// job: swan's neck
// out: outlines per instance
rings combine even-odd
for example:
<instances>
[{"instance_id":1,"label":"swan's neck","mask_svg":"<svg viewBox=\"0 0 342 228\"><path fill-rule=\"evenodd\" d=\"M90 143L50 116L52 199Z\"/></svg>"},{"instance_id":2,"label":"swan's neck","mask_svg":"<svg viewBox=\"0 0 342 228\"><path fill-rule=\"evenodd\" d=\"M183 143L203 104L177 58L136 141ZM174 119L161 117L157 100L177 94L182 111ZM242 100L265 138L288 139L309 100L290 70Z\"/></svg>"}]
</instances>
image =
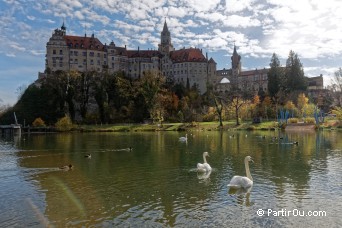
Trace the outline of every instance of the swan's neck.
<instances>
[{"instance_id":1,"label":"swan's neck","mask_svg":"<svg viewBox=\"0 0 342 228\"><path fill-rule=\"evenodd\" d=\"M249 163L246 159L245 163L246 175L252 182L253 180L253 179L250 172L249 165Z\"/></svg>"},{"instance_id":2,"label":"swan's neck","mask_svg":"<svg viewBox=\"0 0 342 228\"><path fill-rule=\"evenodd\" d=\"M204 163L207 163L206 158L206 156L204 154L203 157Z\"/></svg>"}]
</instances>

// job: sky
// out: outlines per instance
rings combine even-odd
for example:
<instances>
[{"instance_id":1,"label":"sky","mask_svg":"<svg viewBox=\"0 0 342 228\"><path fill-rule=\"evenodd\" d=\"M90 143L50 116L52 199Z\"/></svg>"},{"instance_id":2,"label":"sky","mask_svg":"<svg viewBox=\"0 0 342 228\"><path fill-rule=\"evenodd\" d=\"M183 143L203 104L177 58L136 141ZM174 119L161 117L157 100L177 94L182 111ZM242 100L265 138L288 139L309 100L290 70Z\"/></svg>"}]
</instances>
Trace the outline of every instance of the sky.
<instances>
[{"instance_id":1,"label":"sky","mask_svg":"<svg viewBox=\"0 0 342 228\"><path fill-rule=\"evenodd\" d=\"M64 21L67 31L67 35L81 36L94 34L104 44L113 41L118 46L125 46L129 49L157 49L165 19L170 32L173 45L177 49L195 47L200 48L217 62L217 70L231 68L231 57L235 43L238 52L241 56L242 68L246 70L268 67L273 53L277 54L282 65L285 66L290 50L295 52L303 65L305 75L309 77L323 75L325 86L329 85L334 74L342 65L342 0L211 0L207 1L199 0L45 0L0 0L0 104L15 105L21 90L35 81L38 77L38 72L43 72L45 68L45 58L46 44L55 28L60 28Z\"/></svg>"}]
</instances>

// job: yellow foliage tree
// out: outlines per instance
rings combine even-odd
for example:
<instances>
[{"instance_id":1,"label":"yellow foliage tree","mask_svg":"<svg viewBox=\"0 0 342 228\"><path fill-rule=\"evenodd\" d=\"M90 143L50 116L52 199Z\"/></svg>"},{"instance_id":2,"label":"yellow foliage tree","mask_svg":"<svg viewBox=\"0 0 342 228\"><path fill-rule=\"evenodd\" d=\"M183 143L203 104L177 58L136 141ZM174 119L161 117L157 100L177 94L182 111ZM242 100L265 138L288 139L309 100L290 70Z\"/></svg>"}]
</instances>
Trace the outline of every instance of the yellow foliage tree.
<instances>
[{"instance_id":1,"label":"yellow foliage tree","mask_svg":"<svg viewBox=\"0 0 342 228\"><path fill-rule=\"evenodd\" d=\"M56 124L55 125L57 130L60 131L68 131L72 129L73 125L71 120L70 117L66 116L58 120Z\"/></svg>"},{"instance_id":2,"label":"yellow foliage tree","mask_svg":"<svg viewBox=\"0 0 342 228\"><path fill-rule=\"evenodd\" d=\"M300 93L302 94L299 94L297 101L297 106L299 111L302 116L303 116L304 110L308 104L309 99L306 97L304 93Z\"/></svg>"},{"instance_id":3,"label":"yellow foliage tree","mask_svg":"<svg viewBox=\"0 0 342 228\"><path fill-rule=\"evenodd\" d=\"M286 108L284 109L290 110L294 110L296 108L294 103L291 101L287 101L284 107Z\"/></svg>"},{"instance_id":4,"label":"yellow foliage tree","mask_svg":"<svg viewBox=\"0 0 342 228\"><path fill-rule=\"evenodd\" d=\"M46 126L44 121L39 117L40 118L36 118L32 123L32 126L35 127L45 127Z\"/></svg>"}]
</instances>

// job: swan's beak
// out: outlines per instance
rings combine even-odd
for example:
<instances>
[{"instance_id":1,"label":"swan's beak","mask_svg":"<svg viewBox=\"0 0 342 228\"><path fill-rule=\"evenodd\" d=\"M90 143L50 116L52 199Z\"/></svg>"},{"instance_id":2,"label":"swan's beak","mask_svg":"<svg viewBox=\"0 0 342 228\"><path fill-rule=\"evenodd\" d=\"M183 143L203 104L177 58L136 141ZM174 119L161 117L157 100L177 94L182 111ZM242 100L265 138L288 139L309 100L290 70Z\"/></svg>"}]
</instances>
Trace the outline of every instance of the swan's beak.
<instances>
[{"instance_id":1,"label":"swan's beak","mask_svg":"<svg viewBox=\"0 0 342 228\"><path fill-rule=\"evenodd\" d=\"M251 159L250 161L253 163L255 162Z\"/></svg>"}]
</instances>

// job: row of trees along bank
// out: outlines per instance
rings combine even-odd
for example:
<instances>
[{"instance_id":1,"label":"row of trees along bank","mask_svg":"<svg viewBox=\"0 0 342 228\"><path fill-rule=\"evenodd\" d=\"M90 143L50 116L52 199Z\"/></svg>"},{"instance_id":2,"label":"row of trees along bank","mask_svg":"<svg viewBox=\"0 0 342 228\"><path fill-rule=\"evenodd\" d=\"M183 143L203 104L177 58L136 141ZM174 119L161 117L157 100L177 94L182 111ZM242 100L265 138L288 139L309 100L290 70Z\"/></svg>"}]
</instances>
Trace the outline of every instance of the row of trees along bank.
<instances>
[{"instance_id":1,"label":"row of trees along bank","mask_svg":"<svg viewBox=\"0 0 342 228\"><path fill-rule=\"evenodd\" d=\"M106 72L87 72L65 71L50 72L47 77L39 80L26 89L15 106L9 109L1 115L0 123L12 123L13 112L15 112L21 124L32 124L35 119L40 118L48 125L54 125L58 120L66 115L70 117L73 123L91 124L102 123L127 123L134 122L138 123L148 119L152 121L161 123L165 121L174 122L210 121L218 120L221 126L223 120L235 119L237 124L242 120L250 119L256 116L272 119L276 118L277 109L283 107L291 102L294 106L298 106L298 95L306 93L307 82L302 65L297 55L291 50L285 67L281 67L277 54L272 55L268 77L268 91L259 90L257 96L250 86L240 86L238 81L232 83L231 88L227 93L217 93L212 86L208 84L208 92L202 95L198 91L196 86L190 88L188 80L185 86L176 83L170 78L166 78L158 72L145 72L139 79L132 79L127 77L121 72L110 74ZM317 104L309 96L308 104ZM329 98L326 97L325 105L329 108Z\"/></svg>"}]
</instances>

